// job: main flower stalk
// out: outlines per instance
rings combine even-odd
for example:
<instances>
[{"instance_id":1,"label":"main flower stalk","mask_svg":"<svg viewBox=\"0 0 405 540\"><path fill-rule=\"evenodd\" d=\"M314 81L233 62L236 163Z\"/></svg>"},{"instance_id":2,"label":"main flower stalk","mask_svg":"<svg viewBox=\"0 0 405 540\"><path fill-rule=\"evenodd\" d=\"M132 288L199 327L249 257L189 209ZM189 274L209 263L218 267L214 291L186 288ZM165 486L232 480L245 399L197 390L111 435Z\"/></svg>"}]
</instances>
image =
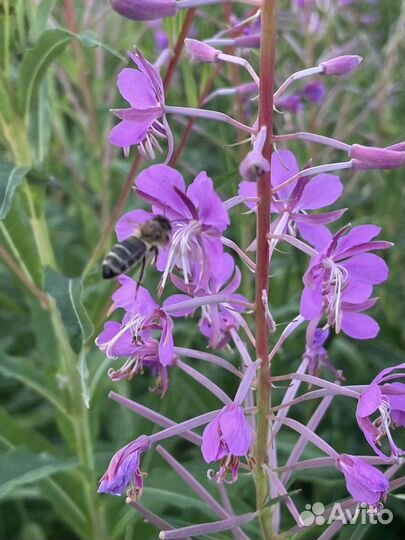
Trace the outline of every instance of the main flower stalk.
<instances>
[{"instance_id":1,"label":"main flower stalk","mask_svg":"<svg viewBox=\"0 0 405 540\"><path fill-rule=\"evenodd\" d=\"M261 363L258 379L258 401L257 432L255 450L256 467L255 475L257 506L263 537L267 540L273 537L271 519L271 511L264 508L269 498L269 487L266 469L268 462L269 428L269 413L271 405L271 390L268 337L269 333L266 317L266 307L263 301L268 295L270 258L268 238L270 230L270 209L272 193L271 184L271 173L270 169L258 178L257 234L256 289L255 299L256 305L256 354ZM260 69L259 128L266 128L266 138L263 150L263 156L270 162L273 146L273 103L275 67L275 58L278 0L264 0L262 14Z\"/></svg>"}]
</instances>

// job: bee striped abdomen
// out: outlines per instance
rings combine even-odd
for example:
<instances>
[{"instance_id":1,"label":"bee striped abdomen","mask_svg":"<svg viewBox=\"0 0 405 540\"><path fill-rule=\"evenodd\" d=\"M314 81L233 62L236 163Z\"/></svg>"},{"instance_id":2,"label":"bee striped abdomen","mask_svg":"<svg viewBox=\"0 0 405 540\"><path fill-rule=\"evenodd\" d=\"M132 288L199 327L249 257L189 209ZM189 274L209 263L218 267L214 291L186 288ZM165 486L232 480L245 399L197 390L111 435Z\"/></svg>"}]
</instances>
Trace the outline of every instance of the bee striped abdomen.
<instances>
[{"instance_id":1,"label":"bee striped abdomen","mask_svg":"<svg viewBox=\"0 0 405 540\"><path fill-rule=\"evenodd\" d=\"M132 236L115 245L107 255L102 264L102 275L104 279L109 279L117 276L125 272L142 259L145 255L147 248L146 244L141 240L134 236Z\"/></svg>"}]
</instances>

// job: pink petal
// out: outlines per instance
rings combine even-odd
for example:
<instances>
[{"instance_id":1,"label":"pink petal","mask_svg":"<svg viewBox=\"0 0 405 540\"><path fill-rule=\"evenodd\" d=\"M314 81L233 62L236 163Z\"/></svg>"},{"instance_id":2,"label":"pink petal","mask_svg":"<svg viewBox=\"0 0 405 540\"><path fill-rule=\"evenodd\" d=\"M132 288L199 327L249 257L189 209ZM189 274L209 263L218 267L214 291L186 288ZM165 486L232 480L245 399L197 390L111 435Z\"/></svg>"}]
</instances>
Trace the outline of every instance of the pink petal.
<instances>
[{"instance_id":1,"label":"pink petal","mask_svg":"<svg viewBox=\"0 0 405 540\"><path fill-rule=\"evenodd\" d=\"M243 182L240 182L239 187L238 194L243 197L252 198L257 197L257 186L256 182L245 181L241 181ZM253 201L245 201L244 204L250 209L254 208L257 204Z\"/></svg>"},{"instance_id":2,"label":"pink petal","mask_svg":"<svg viewBox=\"0 0 405 540\"><path fill-rule=\"evenodd\" d=\"M344 333L349 336L356 339L373 339L378 335L380 328L376 321L372 318L370 316L358 313L348 312L344 312L341 326Z\"/></svg>"},{"instance_id":3,"label":"pink petal","mask_svg":"<svg viewBox=\"0 0 405 540\"><path fill-rule=\"evenodd\" d=\"M145 74L137 70L130 68L125 68L119 73L117 85L122 97L129 102L132 107L143 109L156 106L158 103L150 81Z\"/></svg>"},{"instance_id":4,"label":"pink petal","mask_svg":"<svg viewBox=\"0 0 405 540\"><path fill-rule=\"evenodd\" d=\"M371 253L364 253L352 257L341 264L349 271L350 279L358 280L363 283L367 283L373 285L381 283L388 279L389 269L384 260L380 257Z\"/></svg>"},{"instance_id":5,"label":"pink petal","mask_svg":"<svg viewBox=\"0 0 405 540\"><path fill-rule=\"evenodd\" d=\"M163 308L170 306L174 306L179 303L192 300L190 296L183 294L174 294L166 299L163 303ZM193 314L196 308L189 308L185 309L183 308L175 312L171 311L170 314L175 317L182 317Z\"/></svg>"},{"instance_id":6,"label":"pink petal","mask_svg":"<svg viewBox=\"0 0 405 540\"><path fill-rule=\"evenodd\" d=\"M377 226L373 225L361 225L352 228L345 236L339 239L338 244L336 251L338 253L345 251L349 248L368 242L380 234L381 228Z\"/></svg>"},{"instance_id":7,"label":"pink petal","mask_svg":"<svg viewBox=\"0 0 405 540\"><path fill-rule=\"evenodd\" d=\"M225 454L224 450L220 450L220 432L218 416L206 426L203 432L202 439L202 444L201 448L203 457L206 462L210 463L217 460L222 458Z\"/></svg>"},{"instance_id":8,"label":"pink petal","mask_svg":"<svg viewBox=\"0 0 405 540\"><path fill-rule=\"evenodd\" d=\"M123 148L138 144L144 140L151 123L129 121L125 120L116 125L111 131L109 137L109 142L114 145Z\"/></svg>"},{"instance_id":9,"label":"pink petal","mask_svg":"<svg viewBox=\"0 0 405 540\"><path fill-rule=\"evenodd\" d=\"M139 225L152 218L154 215L144 210L137 210L125 213L118 221L116 225L115 229L118 239L120 242L132 235L133 235Z\"/></svg>"},{"instance_id":10,"label":"pink petal","mask_svg":"<svg viewBox=\"0 0 405 540\"><path fill-rule=\"evenodd\" d=\"M296 174L299 170L295 156L291 151L282 149L275 152L273 152L271 162L271 171L272 185L276 187ZM296 182L293 183L280 191L279 191L277 195L279 199L288 199L291 192L295 186Z\"/></svg>"},{"instance_id":11,"label":"pink petal","mask_svg":"<svg viewBox=\"0 0 405 540\"><path fill-rule=\"evenodd\" d=\"M234 409L235 405L231 405L232 409L223 411L219 417L219 422L223 440L225 441L230 453L236 456L242 456L247 454L253 439L253 435L250 427L245 418L242 408L238 406Z\"/></svg>"},{"instance_id":12,"label":"pink petal","mask_svg":"<svg viewBox=\"0 0 405 540\"><path fill-rule=\"evenodd\" d=\"M382 399L382 394L380 389L377 384L371 384L361 395L359 399L356 414L361 417L367 417L373 414L377 410L381 403Z\"/></svg>"},{"instance_id":13,"label":"pink petal","mask_svg":"<svg viewBox=\"0 0 405 540\"><path fill-rule=\"evenodd\" d=\"M342 195L343 190L343 186L338 176L329 174L319 174L310 180L306 185L296 209L307 209L305 210L319 209L332 204Z\"/></svg>"},{"instance_id":14,"label":"pink petal","mask_svg":"<svg viewBox=\"0 0 405 540\"><path fill-rule=\"evenodd\" d=\"M228 214L224 206L222 201L215 191L212 179L204 171L199 173L193 182L189 187L187 191L188 196L199 210L200 218L204 225L211 226L222 232L226 229L230 222Z\"/></svg>"},{"instance_id":15,"label":"pink petal","mask_svg":"<svg viewBox=\"0 0 405 540\"><path fill-rule=\"evenodd\" d=\"M295 222L297 223L297 227L300 233L301 237L315 247L319 252L327 245L328 245L332 237L332 234L326 226L322 225L308 224L310 223Z\"/></svg>"},{"instance_id":16,"label":"pink petal","mask_svg":"<svg viewBox=\"0 0 405 540\"><path fill-rule=\"evenodd\" d=\"M185 193L185 183L183 177L177 170L165 165L152 165L141 172L137 177L135 183L136 190L140 192L140 196L147 201L152 203L154 211L161 212L170 219L177 219L185 217L189 219L191 218L190 212L181 197L176 192L175 188Z\"/></svg>"}]
</instances>

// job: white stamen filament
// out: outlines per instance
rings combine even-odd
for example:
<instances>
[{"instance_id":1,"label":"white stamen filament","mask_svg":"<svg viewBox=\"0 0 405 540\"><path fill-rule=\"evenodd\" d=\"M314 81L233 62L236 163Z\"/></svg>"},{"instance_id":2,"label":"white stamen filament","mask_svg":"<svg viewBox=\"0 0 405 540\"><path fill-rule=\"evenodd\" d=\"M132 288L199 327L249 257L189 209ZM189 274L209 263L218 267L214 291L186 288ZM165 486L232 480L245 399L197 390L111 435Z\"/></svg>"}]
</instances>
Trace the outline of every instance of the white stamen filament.
<instances>
[{"instance_id":1,"label":"white stamen filament","mask_svg":"<svg viewBox=\"0 0 405 540\"><path fill-rule=\"evenodd\" d=\"M342 315L342 293L347 283L348 273L344 267L335 263L333 259L329 258L324 260L324 268L330 270L330 274L328 279L324 281L322 294L326 303L326 313L328 318L328 322L331 326L335 324L335 329L336 333L339 333L341 329Z\"/></svg>"},{"instance_id":2,"label":"white stamen filament","mask_svg":"<svg viewBox=\"0 0 405 540\"><path fill-rule=\"evenodd\" d=\"M169 274L173 269L176 266L180 267L183 273L184 280L187 286L191 275L190 261L190 254L193 253L193 257L200 256L202 266L204 253L203 255L202 249L197 241L198 237L202 233L201 224L198 220L191 220L187 223L182 223L178 224L178 228L172 235L170 250L166 266L162 276L160 289L163 289L167 280ZM196 248L198 245L200 253L196 254Z\"/></svg>"}]
</instances>

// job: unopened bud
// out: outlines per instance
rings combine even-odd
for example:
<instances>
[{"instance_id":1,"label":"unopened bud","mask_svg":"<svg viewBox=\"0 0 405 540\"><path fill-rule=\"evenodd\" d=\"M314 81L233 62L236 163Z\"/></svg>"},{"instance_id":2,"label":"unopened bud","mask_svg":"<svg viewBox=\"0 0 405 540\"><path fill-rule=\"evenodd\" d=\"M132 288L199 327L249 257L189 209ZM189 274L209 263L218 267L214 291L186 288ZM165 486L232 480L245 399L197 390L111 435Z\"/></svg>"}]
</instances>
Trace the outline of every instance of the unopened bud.
<instances>
[{"instance_id":1,"label":"unopened bud","mask_svg":"<svg viewBox=\"0 0 405 540\"><path fill-rule=\"evenodd\" d=\"M353 161L353 169L395 169L405 165L405 151L374 147L368 147L356 144L351 147L349 154Z\"/></svg>"},{"instance_id":2,"label":"unopened bud","mask_svg":"<svg viewBox=\"0 0 405 540\"><path fill-rule=\"evenodd\" d=\"M235 41L235 46L243 48L260 48L260 42L261 38L260 34L250 34L252 35L248 35L237 37L235 38L234 43Z\"/></svg>"},{"instance_id":3,"label":"unopened bud","mask_svg":"<svg viewBox=\"0 0 405 540\"><path fill-rule=\"evenodd\" d=\"M193 61L213 63L217 62L218 56L221 52L213 47L205 43L198 40L187 38L185 41L185 46L188 53L190 57Z\"/></svg>"},{"instance_id":4,"label":"unopened bud","mask_svg":"<svg viewBox=\"0 0 405 540\"><path fill-rule=\"evenodd\" d=\"M176 15L177 10L176 1L174 0L111 0L111 4L113 9L124 17L134 20L149 20L160 19L164 17L172 16Z\"/></svg>"},{"instance_id":5,"label":"unopened bud","mask_svg":"<svg viewBox=\"0 0 405 540\"><path fill-rule=\"evenodd\" d=\"M355 70L363 60L361 56L357 55L343 55L320 63L320 65L323 69L322 73L325 75L343 75L351 72Z\"/></svg>"}]
</instances>

